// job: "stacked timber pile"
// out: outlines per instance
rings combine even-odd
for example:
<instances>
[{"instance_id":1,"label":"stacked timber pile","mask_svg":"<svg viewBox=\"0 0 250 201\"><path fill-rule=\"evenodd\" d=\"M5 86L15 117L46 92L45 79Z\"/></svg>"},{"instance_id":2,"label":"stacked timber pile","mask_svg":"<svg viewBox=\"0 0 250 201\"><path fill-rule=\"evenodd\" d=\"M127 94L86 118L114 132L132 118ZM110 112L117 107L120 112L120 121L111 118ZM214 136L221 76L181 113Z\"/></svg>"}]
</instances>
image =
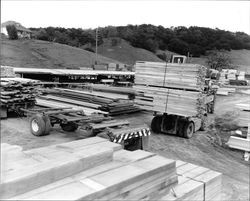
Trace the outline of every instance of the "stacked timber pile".
<instances>
[{"instance_id":1,"label":"stacked timber pile","mask_svg":"<svg viewBox=\"0 0 250 201\"><path fill-rule=\"evenodd\" d=\"M152 153L140 150L132 151L122 150L120 145L110 142L102 138L94 137L86 139L24 151L18 146L5 144L1 144L1 152L3 157L1 157L1 170L0 199L23 200L198 200L202 201L215 200L220 200L221 188L221 174L202 167L181 161L170 160Z\"/></svg>"},{"instance_id":2,"label":"stacked timber pile","mask_svg":"<svg viewBox=\"0 0 250 201\"><path fill-rule=\"evenodd\" d=\"M1 88L1 106L10 106L16 104L23 104L34 105L35 101L35 97L39 94L38 93L35 86L34 85L34 81L29 79L17 78L1 78L0 86Z\"/></svg>"},{"instance_id":3,"label":"stacked timber pile","mask_svg":"<svg viewBox=\"0 0 250 201\"><path fill-rule=\"evenodd\" d=\"M217 201L222 200L221 196L222 186L222 174L218 172L199 166L189 163L182 161L177 160L176 163L178 179L178 183L175 187L170 190L170 192L157 200L165 201L176 200L184 200L207 201L211 200Z\"/></svg>"},{"instance_id":4,"label":"stacked timber pile","mask_svg":"<svg viewBox=\"0 0 250 201\"><path fill-rule=\"evenodd\" d=\"M226 96L230 94L228 93L235 93L236 91L236 89L235 88L221 87L217 90L216 94L219 95Z\"/></svg>"},{"instance_id":5,"label":"stacked timber pile","mask_svg":"<svg viewBox=\"0 0 250 201\"><path fill-rule=\"evenodd\" d=\"M241 127L248 127L248 125L250 121L250 107L249 100L250 100L248 97L248 102L246 103L240 103L235 105L239 110L238 125Z\"/></svg>"},{"instance_id":6,"label":"stacked timber pile","mask_svg":"<svg viewBox=\"0 0 250 201\"><path fill-rule=\"evenodd\" d=\"M140 109L137 105L136 107L133 102L129 100L129 98L127 94L118 94L106 92L98 91L91 91L93 92L88 91L76 90L59 88L55 88L55 90L46 91L51 95L49 95L40 97L40 98L54 100L52 101L57 101L75 105L89 108L102 111L107 112L111 115L119 115L119 114L135 112L140 111Z\"/></svg>"},{"instance_id":7,"label":"stacked timber pile","mask_svg":"<svg viewBox=\"0 0 250 201\"><path fill-rule=\"evenodd\" d=\"M204 66L193 64L170 64L154 62L137 62L135 66L136 70L135 80L135 84L134 88L137 92L135 102L143 109L154 111L162 112L184 116L199 116L205 112L205 96L204 92L205 82L206 69Z\"/></svg>"},{"instance_id":8,"label":"stacked timber pile","mask_svg":"<svg viewBox=\"0 0 250 201\"><path fill-rule=\"evenodd\" d=\"M149 196L159 190L164 189L169 190L177 181L175 161L164 158L151 153L139 150L133 152L122 150L120 145L110 142L102 138L95 137L87 139L25 151L21 151L21 147L4 144L2 151L4 157L0 159L5 161L4 165L1 169L2 174L0 188L0 199L25 200L99 200L139 200Z\"/></svg>"},{"instance_id":9,"label":"stacked timber pile","mask_svg":"<svg viewBox=\"0 0 250 201\"><path fill-rule=\"evenodd\" d=\"M140 85L147 85L152 86L165 87L179 89L186 89L202 91L205 85L206 67L196 64L174 64L170 63L150 62L136 62L135 69L136 67L135 84Z\"/></svg>"}]
</instances>

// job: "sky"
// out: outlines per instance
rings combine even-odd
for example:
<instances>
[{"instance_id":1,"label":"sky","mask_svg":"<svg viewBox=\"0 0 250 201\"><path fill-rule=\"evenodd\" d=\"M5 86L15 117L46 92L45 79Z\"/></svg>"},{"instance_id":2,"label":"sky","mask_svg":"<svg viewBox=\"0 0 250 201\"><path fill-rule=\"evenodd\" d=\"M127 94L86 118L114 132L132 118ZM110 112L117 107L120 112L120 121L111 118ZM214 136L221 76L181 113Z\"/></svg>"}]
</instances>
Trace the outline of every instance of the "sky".
<instances>
[{"instance_id":1,"label":"sky","mask_svg":"<svg viewBox=\"0 0 250 201\"><path fill-rule=\"evenodd\" d=\"M217 28L234 32L239 31L244 32L250 35L250 1L188 1L146 0L118 0L114 1L100 0L56 1L42 1L34 0L25 1L1 0L1 23L9 20L13 20L19 22L24 26L28 28L33 27L47 27L49 26L71 28L92 28L108 26L121 26L129 24L146 24L161 25L165 27L178 26L199 26L204 27Z\"/></svg>"}]
</instances>

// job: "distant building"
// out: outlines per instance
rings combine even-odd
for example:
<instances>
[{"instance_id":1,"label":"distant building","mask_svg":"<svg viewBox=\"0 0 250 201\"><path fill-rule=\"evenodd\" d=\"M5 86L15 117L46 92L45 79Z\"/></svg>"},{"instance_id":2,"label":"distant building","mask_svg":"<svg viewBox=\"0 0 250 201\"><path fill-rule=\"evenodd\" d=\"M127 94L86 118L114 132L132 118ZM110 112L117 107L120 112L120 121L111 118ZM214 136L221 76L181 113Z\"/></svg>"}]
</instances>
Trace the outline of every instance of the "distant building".
<instances>
[{"instance_id":1,"label":"distant building","mask_svg":"<svg viewBox=\"0 0 250 201\"><path fill-rule=\"evenodd\" d=\"M24 38L30 39L31 37L32 31L26 28L19 23L14 21L8 21L1 24L1 33L7 36L8 38L8 34L6 26L7 27L9 25L13 25L15 26L17 30L17 34L19 39Z\"/></svg>"}]
</instances>

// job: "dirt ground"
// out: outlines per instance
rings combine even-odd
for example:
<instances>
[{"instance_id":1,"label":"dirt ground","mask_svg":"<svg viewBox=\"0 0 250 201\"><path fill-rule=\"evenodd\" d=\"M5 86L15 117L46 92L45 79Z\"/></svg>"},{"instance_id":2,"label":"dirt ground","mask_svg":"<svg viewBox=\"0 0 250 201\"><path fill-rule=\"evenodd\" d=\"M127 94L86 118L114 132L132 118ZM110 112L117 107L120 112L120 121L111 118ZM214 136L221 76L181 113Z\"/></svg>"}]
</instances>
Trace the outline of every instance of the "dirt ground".
<instances>
[{"instance_id":1,"label":"dirt ground","mask_svg":"<svg viewBox=\"0 0 250 201\"><path fill-rule=\"evenodd\" d=\"M249 200L249 167L250 163L243 160L243 152L229 149L225 146L220 146L213 142L210 132L204 132L198 131L192 139L186 139L169 135L152 133L150 141L150 146L149 150L171 159L182 160L212 169L223 173L223 200L231 201L240 200ZM30 134L28 121L27 118L22 118L12 117L7 120L1 120L1 142L18 145L22 146L24 150L56 144L84 138L86 138L86 132L79 130L74 133L69 133L62 131L59 127L55 127L49 136L37 137ZM250 101L250 96L242 94L236 93L225 97L221 96L217 96L216 110L216 114L208 116L211 118L226 111L234 110L234 104L243 102ZM119 119L127 119L133 124L140 124L144 123L150 126L152 118L152 114L147 112L143 112L115 117ZM229 134L223 134L217 133L221 135L224 141L229 138Z\"/></svg>"}]
</instances>

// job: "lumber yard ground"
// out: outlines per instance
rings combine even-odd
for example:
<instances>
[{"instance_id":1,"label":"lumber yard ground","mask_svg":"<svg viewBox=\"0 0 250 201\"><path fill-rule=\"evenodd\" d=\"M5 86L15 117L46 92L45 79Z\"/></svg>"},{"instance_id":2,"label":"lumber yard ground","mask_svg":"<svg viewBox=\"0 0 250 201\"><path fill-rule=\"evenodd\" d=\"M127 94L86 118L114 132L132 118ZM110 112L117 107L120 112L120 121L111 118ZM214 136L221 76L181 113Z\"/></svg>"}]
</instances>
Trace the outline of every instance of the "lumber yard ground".
<instances>
[{"instance_id":1,"label":"lumber yard ground","mask_svg":"<svg viewBox=\"0 0 250 201\"><path fill-rule=\"evenodd\" d=\"M216 171L223 173L223 200L249 200L249 165L250 163L243 160L243 152L235 150L231 150L223 146L219 146L214 140L214 136L208 131L204 132L198 131L191 140L169 135L152 133L150 143L149 151L157 153L165 157L185 161L209 168ZM18 118L14 116L9 118L6 120L1 120L1 142L4 143L14 144L22 146L24 150L56 144L71 141L88 137L81 129L76 132L69 133L62 131L58 126L53 130L49 136L39 137L34 136L30 133L27 118ZM216 115L232 109L232 105L237 102L246 100L250 96L238 92L225 97L219 96L218 95L215 110L215 114L209 116L210 120ZM129 121L133 124L140 124L145 123L150 126L153 115L148 112L140 112L133 114L118 116L117 119L125 119ZM219 135L222 139L222 141L227 141L229 137L229 134L221 133Z\"/></svg>"}]
</instances>

